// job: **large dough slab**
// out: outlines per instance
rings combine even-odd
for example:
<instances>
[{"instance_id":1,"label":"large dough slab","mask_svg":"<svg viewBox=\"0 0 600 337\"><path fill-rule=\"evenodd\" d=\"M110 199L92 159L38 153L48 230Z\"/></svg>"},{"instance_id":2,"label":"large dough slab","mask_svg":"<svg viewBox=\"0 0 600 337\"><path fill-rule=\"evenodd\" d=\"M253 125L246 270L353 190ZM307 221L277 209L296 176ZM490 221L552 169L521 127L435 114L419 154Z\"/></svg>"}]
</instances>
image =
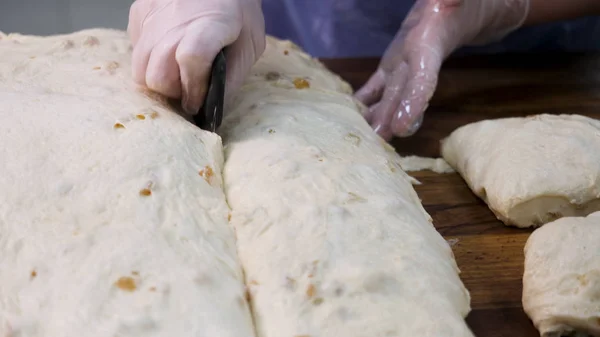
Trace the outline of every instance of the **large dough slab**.
<instances>
[{"instance_id":1,"label":"large dough slab","mask_svg":"<svg viewBox=\"0 0 600 337\"><path fill-rule=\"evenodd\" d=\"M228 116L221 131L224 137L226 160L224 175L226 191L238 240L238 248L249 288L257 332L260 337L300 336L321 337L397 336L444 337L472 336L463 319L469 311L469 295L460 280L451 249L444 239L437 233L411 185L411 179L402 171L398 155L377 137L359 113L360 107L348 94L340 79L309 61L286 72L285 56L296 57L296 49L287 47L289 42L278 43L271 39L261 63L236 98L228 107Z\"/></svg>"},{"instance_id":2,"label":"large dough slab","mask_svg":"<svg viewBox=\"0 0 600 337\"><path fill-rule=\"evenodd\" d=\"M475 194L482 198L499 219L506 224L521 227L537 226L564 216L584 216L600 209L600 121L577 115L552 115L544 114L530 117L488 120L470 124L455 130L449 137L442 141L442 154L445 160L461 174Z\"/></svg>"},{"instance_id":3,"label":"large dough slab","mask_svg":"<svg viewBox=\"0 0 600 337\"><path fill-rule=\"evenodd\" d=\"M229 209L222 188L223 153L220 137L198 129L173 112L162 102L135 91L130 79L129 44L124 31L88 30L66 36L38 37L14 35L0 39L0 203L0 336L50 337L163 336L252 337L254 333L248 306L245 299L242 271L237 258L233 231L228 224Z\"/></svg>"},{"instance_id":4,"label":"large dough slab","mask_svg":"<svg viewBox=\"0 0 600 337\"><path fill-rule=\"evenodd\" d=\"M600 211L585 217L566 217L547 224L535 231L528 240L525 247L525 268L523 280L523 307L538 329L542 337L577 336L600 336Z\"/></svg>"}]
</instances>

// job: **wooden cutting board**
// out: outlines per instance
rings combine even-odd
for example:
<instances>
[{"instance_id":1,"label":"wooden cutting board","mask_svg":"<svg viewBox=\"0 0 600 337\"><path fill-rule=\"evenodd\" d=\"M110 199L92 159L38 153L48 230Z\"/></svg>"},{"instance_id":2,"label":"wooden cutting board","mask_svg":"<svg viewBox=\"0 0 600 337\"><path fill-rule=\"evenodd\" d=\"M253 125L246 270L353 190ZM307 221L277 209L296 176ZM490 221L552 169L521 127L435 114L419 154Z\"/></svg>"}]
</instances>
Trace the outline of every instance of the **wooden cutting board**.
<instances>
[{"instance_id":1,"label":"wooden cutting board","mask_svg":"<svg viewBox=\"0 0 600 337\"><path fill-rule=\"evenodd\" d=\"M533 55L473 56L451 59L445 65L439 78L438 89L426 114L422 129L411 138L393 140L392 144L401 155L439 156L439 141L459 126L480 120L543 113L577 113L600 119L600 54L580 54ZM521 300L523 264L523 247L531 231L507 227L498 221L486 205L473 194L458 174L440 174L425 171L410 173L423 184L415 187L426 209L432 217L437 230L453 244L454 253L461 272L461 278L471 294L473 310L466 320L477 337L532 337L540 336L522 309ZM357 88L368 79L377 66L376 59L346 59L342 60L324 60L328 67L339 74Z\"/></svg>"}]
</instances>

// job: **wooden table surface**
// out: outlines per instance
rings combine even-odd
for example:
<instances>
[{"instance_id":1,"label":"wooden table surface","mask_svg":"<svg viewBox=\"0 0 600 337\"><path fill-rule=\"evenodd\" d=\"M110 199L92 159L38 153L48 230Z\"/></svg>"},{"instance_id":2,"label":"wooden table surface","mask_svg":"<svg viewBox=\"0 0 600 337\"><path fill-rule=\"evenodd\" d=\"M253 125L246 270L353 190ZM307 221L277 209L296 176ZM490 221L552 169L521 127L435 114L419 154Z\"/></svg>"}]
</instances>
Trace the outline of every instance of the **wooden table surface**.
<instances>
[{"instance_id":1,"label":"wooden table surface","mask_svg":"<svg viewBox=\"0 0 600 337\"><path fill-rule=\"evenodd\" d=\"M401 155L439 156L439 141L459 126L485 119L546 113L574 113L600 118L600 54L575 54L537 55L468 56L449 60L442 69L437 89L419 132L410 138L393 140L392 144ZM523 260L523 247L531 231L506 227L498 221L484 203L473 194L458 174L440 174L424 171L410 173L422 182L416 189L439 232L447 239L455 239L454 253L461 272L461 277L472 296L472 311L466 320L477 337L534 337L539 335L521 307ZM323 60L329 68L343 77L356 89L367 80L377 66L376 59Z\"/></svg>"}]
</instances>

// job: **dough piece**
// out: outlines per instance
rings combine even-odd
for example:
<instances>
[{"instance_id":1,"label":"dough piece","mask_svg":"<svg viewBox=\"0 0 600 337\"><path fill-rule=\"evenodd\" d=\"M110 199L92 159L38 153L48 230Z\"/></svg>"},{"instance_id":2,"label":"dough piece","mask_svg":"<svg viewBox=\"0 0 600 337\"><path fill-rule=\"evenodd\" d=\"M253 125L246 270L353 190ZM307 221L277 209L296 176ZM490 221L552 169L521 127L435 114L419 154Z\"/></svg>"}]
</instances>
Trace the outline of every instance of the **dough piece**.
<instances>
[{"instance_id":1,"label":"dough piece","mask_svg":"<svg viewBox=\"0 0 600 337\"><path fill-rule=\"evenodd\" d=\"M283 87L266 79L264 75L274 69L283 70L288 63L277 52L290 42L269 43L259 67L254 69L255 76L244 86L228 108L228 115L220 132L224 138L226 158L224 173L225 187L238 239L238 249L249 287L257 334L262 337L301 336L320 337L387 336L454 337L472 336L463 319L469 311L469 295L458 277L458 270L448 243L437 233L411 185L409 177L401 169L399 156L382 142L359 113L359 105L337 85L315 89L310 79L320 77L322 82L334 82L337 77L310 62L294 69L294 76L308 75L309 86ZM295 49L289 48L289 56L294 57Z\"/></svg>"},{"instance_id":2,"label":"dough piece","mask_svg":"<svg viewBox=\"0 0 600 337\"><path fill-rule=\"evenodd\" d=\"M583 116L575 115L550 115L544 114L525 118L511 118L483 121L464 126L456 130L446 139L442 141L442 155L447 162L461 174L475 194L482 198L501 221L508 225L520 227L538 226L564 216L584 216L600 209L600 122Z\"/></svg>"},{"instance_id":3,"label":"dough piece","mask_svg":"<svg viewBox=\"0 0 600 337\"><path fill-rule=\"evenodd\" d=\"M443 158L431 158L415 156L408 156L400 158L400 164L402 168L405 172L429 170L430 171L441 174L446 173L451 173L456 172L448 164Z\"/></svg>"},{"instance_id":4,"label":"dough piece","mask_svg":"<svg viewBox=\"0 0 600 337\"><path fill-rule=\"evenodd\" d=\"M583 218L566 217L547 224L535 231L528 240L525 247L525 270L523 280L523 307L543 337L578 336L600 336L600 211Z\"/></svg>"},{"instance_id":5,"label":"dough piece","mask_svg":"<svg viewBox=\"0 0 600 337\"><path fill-rule=\"evenodd\" d=\"M349 84L344 81L338 76L328 71L323 64L311 57L290 41L282 41L267 35L266 43L267 41L268 57L261 57L253 68L250 75L245 82L245 84L255 84L262 85L266 82L279 87L286 88L292 88L308 84L313 89L330 90L350 94L352 93L352 89Z\"/></svg>"},{"instance_id":6,"label":"dough piece","mask_svg":"<svg viewBox=\"0 0 600 337\"><path fill-rule=\"evenodd\" d=\"M223 152L220 137L197 128L169 109L164 102L149 98L135 90L130 78L130 48L125 32L103 30L88 30L64 36L39 37L14 35L0 40L0 143L0 255L0 336L25 336L29 337L180 336L254 337L250 313L245 297L242 271L237 258L233 231L227 221L229 210L222 187Z\"/></svg>"}]
</instances>

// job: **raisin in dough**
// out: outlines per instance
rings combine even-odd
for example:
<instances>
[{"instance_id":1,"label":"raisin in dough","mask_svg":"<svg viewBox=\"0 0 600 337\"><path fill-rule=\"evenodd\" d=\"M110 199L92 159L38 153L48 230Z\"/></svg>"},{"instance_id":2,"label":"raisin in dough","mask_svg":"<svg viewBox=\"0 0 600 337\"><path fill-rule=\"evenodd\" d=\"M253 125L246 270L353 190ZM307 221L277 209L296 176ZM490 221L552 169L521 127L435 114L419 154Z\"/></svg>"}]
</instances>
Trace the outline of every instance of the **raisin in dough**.
<instances>
[{"instance_id":1,"label":"raisin in dough","mask_svg":"<svg viewBox=\"0 0 600 337\"><path fill-rule=\"evenodd\" d=\"M521 227L538 226L563 216L584 216L600 209L600 155L600 122L583 116L575 115L552 115L545 114L530 117L501 119L482 121L464 126L454 131L449 137L442 141L442 154L445 160L461 174L475 194L482 198L499 219L506 224Z\"/></svg>"},{"instance_id":2,"label":"raisin in dough","mask_svg":"<svg viewBox=\"0 0 600 337\"><path fill-rule=\"evenodd\" d=\"M542 337L579 336L600 336L600 211L585 217L567 217L551 222L536 230L527 241L525 248L525 268L523 280L523 307L538 329Z\"/></svg>"},{"instance_id":3,"label":"raisin in dough","mask_svg":"<svg viewBox=\"0 0 600 337\"><path fill-rule=\"evenodd\" d=\"M269 39L265 54L245 85L228 106L228 114L220 131L224 138L226 159L224 172L225 188L237 234L239 255L245 271L258 337L300 336L321 337L397 336L444 337L472 336L463 319L469 311L469 296L458 276L458 270L448 243L437 233L412 186L410 178L402 171L398 155L375 134L359 113L361 107L348 95L343 82L289 43ZM296 64L287 73L287 58L307 60Z\"/></svg>"},{"instance_id":4,"label":"raisin in dough","mask_svg":"<svg viewBox=\"0 0 600 337\"><path fill-rule=\"evenodd\" d=\"M0 336L56 337L155 336L253 337L254 333L250 312L246 302L243 275L236 253L234 233L227 221L229 210L222 187L223 152L220 137L197 128L172 111L157 97L151 98L135 90L130 78L130 46L125 32L105 30L87 30L68 35L44 37L9 35L0 39L0 187Z\"/></svg>"}]
</instances>

